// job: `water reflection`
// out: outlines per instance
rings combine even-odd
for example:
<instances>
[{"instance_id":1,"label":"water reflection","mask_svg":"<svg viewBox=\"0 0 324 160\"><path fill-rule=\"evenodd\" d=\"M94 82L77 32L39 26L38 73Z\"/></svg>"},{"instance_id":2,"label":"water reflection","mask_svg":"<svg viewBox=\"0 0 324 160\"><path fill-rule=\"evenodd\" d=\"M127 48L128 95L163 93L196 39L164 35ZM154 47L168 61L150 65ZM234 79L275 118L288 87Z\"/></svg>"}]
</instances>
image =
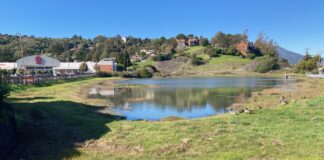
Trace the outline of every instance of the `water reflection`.
<instances>
[{"instance_id":1,"label":"water reflection","mask_svg":"<svg viewBox=\"0 0 324 160\"><path fill-rule=\"evenodd\" d=\"M114 110L119 113L125 115L129 120L139 119L156 120L170 116L177 116L187 118L191 118L207 116L213 114L220 114L226 112L225 108L234 103L243 102L247 100L247 98L251 96L251 92L266 88L280 86L284 84L284 81L280 79L258 78L182 78L178 79L139 79L123 81L117 83L124 84L157 85L162 87L158 88L141 87L139 88L92 88L89 92L89 97L96 98L103 98L113 102L116 106Z\"/></svg>"}]
</instances>

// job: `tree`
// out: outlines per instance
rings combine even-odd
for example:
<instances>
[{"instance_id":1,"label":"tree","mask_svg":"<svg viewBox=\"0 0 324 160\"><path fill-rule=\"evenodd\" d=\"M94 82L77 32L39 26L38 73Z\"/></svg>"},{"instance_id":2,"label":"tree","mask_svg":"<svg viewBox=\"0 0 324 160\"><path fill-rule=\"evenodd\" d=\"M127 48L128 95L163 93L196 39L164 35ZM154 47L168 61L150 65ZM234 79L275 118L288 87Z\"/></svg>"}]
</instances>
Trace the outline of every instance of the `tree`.
<instances>
[{"instance_id":1,"label":"tree","mask_svg":"<svg viewBox=\"0 0 324 160\"><path fill-rule=\"evenodd\" d=\"M226 35L222 32L217 32L216 34L212 39L211 44L216 47L216 46L219 47L224 48L228 47L228 42L226 38Z\"/></svg>"},{"instance_id":2,"label":"tree","mask_svg":"<svg viewBox=\"0 0 324 160\"><path fill-rule=\"evenodd\" d=\"M126 68L132 65L131 63L129 54L126 52L122 52L124 53L119 53L116 59L116 61L118 64L122 64L123 66L123 70L126 70Z\"/></svg>"},{"instance_id":3,"label":"tree","mask_svg":"<svg viewBox=\"0 0 324 160\"><path fill-rule=\"evenodd\" d=\"M187 39L187 36L181 33L180 35L179 33L176 37L176 39Z\"/></svg>"},{"instance_id":4,"label":"tree","mask_svg":"<svg viewBox=\"0 0 324 160\"><path fill-rule=\"evenodd\" d=\"M208 46L209 44L209 40L208 39L201 36L199 39L199 45L202 46Z\"/></svg>"},{"instance_id":5,"label":"tree","mask_svg":"<svg viewBox=\"0 0 324 160\"><path fill-rule=\"evenodd\" d=\"M108 38L102 35L99 35L97 36L93 39L94 43L102 43Z\"/></svg>"},{"instance_id":6,"label":"tree","mask_svg":"<svg viewBox=\"0 0 324 160\"><path fill-rule=\"evenodd\" d=\"M273 40L268 38L263 32L260 32L257 37L255 41L254 46L261 55L266 55L273 56L273 57L277 56L277 51L276 47L277 45Z\"/></svg>"},{"instance_id":7,"label":"tree","mask_svg":"<svg viewBox=\"0 0 324 160\"><path fill-rule=\"evenodd\" d=\"M235 45L243 41L246 42L248 41L248 37L246 33L247 32L243 32L243 34L226 34L222 32L218 32L212 39L211 43L214 47L225 48L231 47L235 47Z\"/></svg>"},{"instance_id":8,"label":"tree","mask_svg":"<svg viewBox=\"0 0 324 160\"><path fill-rule=\"evenodd\" d=\"M211 57L217 57L222 53L221 49L217 49L210 46L208 46L205 51L205 53Z\"/></svg>"},{"instance_id":9,"label":"tree","mask_svg":"<svg viewBox=\"0 0 324 160\"><path fill-rule=\"evenodd\" d=\"M276 57L271 57L273 56L265 55L267 56L259 57L255 59L256 65L254 69L255 72L264 73L271 71L269 70L274 70L279 69L278 60Z\"/></svg>"},{"instance_id":10,"label":"tree","mask_svg":"<svg viewBox=\"0 0 324 160\"><path fill-rule=\"evenodd\" d=\"M314 57L310 55L307 52L305 56L299 63L296 67L295 70L297 72L303 73L308 72L317 72L318 66L319 61L320 63L321 57L318 55L314 56Z\"/></svg>"},{"instance_id":11,"label":"tree","mask_svg":"<svg viewBox=\"0 0 324 160\"><path fill-rule=\"evenodd\" d=\"M86 73L88 71L88 67L86 63L87 62L83 62L83 64L82 62L79 68L79 69L82 73Z\"/></svg>"},{"instance_id":12,"label":"tree","mask_svg":"<svg viewBox=\"0 0 324 160\"><path fill-rule=\"evenodd\" d=\"M97 62L96 64L95 62L94 69L97 73L98 72L100 71L100 68Z\"/></svg>"}]
</instances>

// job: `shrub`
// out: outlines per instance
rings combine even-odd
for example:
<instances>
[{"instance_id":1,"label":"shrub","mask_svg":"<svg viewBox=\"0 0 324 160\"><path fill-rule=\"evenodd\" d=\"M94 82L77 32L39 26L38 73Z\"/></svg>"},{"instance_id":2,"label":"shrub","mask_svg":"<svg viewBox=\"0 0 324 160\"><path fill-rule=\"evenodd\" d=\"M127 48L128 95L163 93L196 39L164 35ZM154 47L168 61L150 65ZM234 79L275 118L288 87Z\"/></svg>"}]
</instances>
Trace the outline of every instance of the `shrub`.
<instances>
[{"instance_id":1,"label":"shrub","mask_svg":"<svg viewBox=\"0 0 324 160\"><path fill-rule=\"evenodd\" d=\"M310 72L314 72L312 73L318 72L318 63L320 60L320 56L315 56L313 57L307 54L306 55L300 63L296 65L295 70L295 72L301 73Z\"/></svg>"},{"instance_id":2,"label":"shrub","mask_svg":"<svg viewBox=\"0 0 324 160\"><path fill-rule=\"evenodd\" d=\"M39 70L38 69L37 74L43 74L43 71Z\"/></svg>"},{"instance_id":3,"label":"shrub","mask_svg":"<svg viewBox=\"0 0 324 160\"><path fill-rule=\"evenodd\" d=\"M123 78L149 78L153 77L154 73L157 72L157 71L155 67L151 65L148 65L144 67L135 71L131 72L123 72L122 75Z\"/></svg>"},{"instance_id":4,"label":"shrub","mask_svg":"<svg viewBox=\"0 0 324 160\"><path fill-rule=\"evenodd\" d=\"M197 57L196 54L194 54L192 55L191 64L194 65L200 65L204 64L204 62L202 58L201 57Z\"/></svg>"},{"instance_id":5,"label":"shrub","mask_svg":"<svg viewBox=\"0 0 324 160\"><path fill-rule=\"evenodd\" d=\"M21 68L18 70L18 72L21 76L22 75L24 74L25 70Z\"/></svg>"},{"instance_id":6,"label":"shrub","mask_svg":"<svg viewBox=\"0 0 324 160\"><path fill-rule=\"evenodd\" d=\"M139 71L139 78L149 78L153 77L153 73L152 73L145 68L144 68L140 70Z\"/></svg>"},{"instance_id":7,"label":"shrub","mask_svg":"<svg viewBox=\"0 0 324 160\"><path fill-rule=\"evenodd\" d=\"M117 71L123 71L124 69L124 65L122 64L117 64Z\"/></svg>"},{"instance_id":8,"label":"shrub","mask_svg":"<svg viewBox=\"0 0 324 160\"><path fill-rule=\"evenodd\" d=\"M87 72L89 69L87 64L85 63L87 62L83 62L83 64L82 62L79 68L79 70L83 73Z\"/></svg>"},{"instance_id":9,"label":"shrub","mask_svg":"<svg viewBox=\"0 0 324 160\"><path fill-rule=\"evenodd\" d=\"M277 62L277 58L270 56L262 56L264 57L259 57L255 59L256 65L254 69L255 72L264 73L271 71L269 70L274 70L279 69L279 66Z\"/></svg>"},{"instance_id":10,"label":"shrub","mask_svg":"<svg viewBox=\"0 0 324 160\"><path fill-rule=\"evenodd\" d=\"M236 56L240 55L240 53L237 49L233 47L230 47L226 49L226 53L224 54Z\"/></svg>"},{"instance_id":11,"label":"shrub","mask_svg":"<svg viewBox=\"0 0 324 160\"><path fill-rule=\"evenodd\" d=\"M159 54L151 59L154 61L165 61L173 59L172 58L172 54Z\"/></svg>"},{"instance_id":12,"label":"shrub","mask_svg":"<svg viewBox=\"0 0 324 160\"><path fill-rule=\"evenodd\" d=\"M34 75L35 73L35 71L34 70L30 70L29 73L30 75Z\"/></svg>"},{"instance_id":13,"label":"shrub","mask_svg":"<svg viewBox=\"0 0 324 160\"><path fill-rule=\"evenodd\" d=\"M220 49L214 48L210 46L206 48L205 52L208 56L209 54L209 57L219 57L219 56L222 52L222 50Z\"/></svg>"}]
</instances>

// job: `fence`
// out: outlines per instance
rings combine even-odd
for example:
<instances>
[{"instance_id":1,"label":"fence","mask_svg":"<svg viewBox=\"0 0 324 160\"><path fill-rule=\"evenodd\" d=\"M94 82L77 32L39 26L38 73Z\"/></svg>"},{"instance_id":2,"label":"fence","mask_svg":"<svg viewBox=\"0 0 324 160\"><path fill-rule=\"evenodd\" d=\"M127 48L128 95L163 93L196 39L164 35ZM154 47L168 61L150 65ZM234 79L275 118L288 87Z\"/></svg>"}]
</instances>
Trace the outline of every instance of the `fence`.
<instances>
[{"instance_id":1,"label":"fence","mask_svg":"<svg viewBox=\"0 0 324 160\"><path fill-rule=\"evenodd\" d=\"M70 75L58 76L46 75L28 76L16 76L18 77L3 76L0 78L2 83L17 84L33 84L43 82L53 81L70 79L83 78L87 77L91 77L94 75L92 74L84 74L80 75Z\"/></svg>"}]
</instances>

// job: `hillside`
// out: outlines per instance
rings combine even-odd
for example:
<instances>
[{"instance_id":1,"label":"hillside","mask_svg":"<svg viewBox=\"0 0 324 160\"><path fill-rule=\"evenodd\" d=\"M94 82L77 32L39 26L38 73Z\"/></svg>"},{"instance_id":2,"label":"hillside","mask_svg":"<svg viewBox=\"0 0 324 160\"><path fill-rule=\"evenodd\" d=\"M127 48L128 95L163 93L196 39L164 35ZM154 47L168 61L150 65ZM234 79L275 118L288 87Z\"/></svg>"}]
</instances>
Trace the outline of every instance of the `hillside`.
<instances>
[{"instance_id":1,"label":"hillside","mask_svg":"<svg viewBox=\"0 0 324 160\"><path fill-rule=\"evenodd\" d=\"M284 58L287 59L290 64L295 64L299 63L299 61L304 57L301 54L290 51L282 47L278 46L277 48L277 52L278 52L280 58Z\"/></svg>"},{"instance_id":2,"label":"hillside","mask_svg":"<svg viewBox=\"0 0 324 160\"><path fill-rule=\"evenodd\" d=\"M213 75L226 74L241 74L244 70L244 66L252 61L249 59L242 58L238 56L224 55L219 56L221 57L210 57L204 53L205 47L197 46L193 47L188 47L185 51L188 57L176 55L176 58L168 61L153 62L150 60L146 60L138 63L135 65L139 68L148 64L153 65L157 68L162 76L172 76L202 75L209 76ZM196 66L190 63L190 55L195 54L200 57L204 60L205 64Z\"/></svg>"}]
</instances>

